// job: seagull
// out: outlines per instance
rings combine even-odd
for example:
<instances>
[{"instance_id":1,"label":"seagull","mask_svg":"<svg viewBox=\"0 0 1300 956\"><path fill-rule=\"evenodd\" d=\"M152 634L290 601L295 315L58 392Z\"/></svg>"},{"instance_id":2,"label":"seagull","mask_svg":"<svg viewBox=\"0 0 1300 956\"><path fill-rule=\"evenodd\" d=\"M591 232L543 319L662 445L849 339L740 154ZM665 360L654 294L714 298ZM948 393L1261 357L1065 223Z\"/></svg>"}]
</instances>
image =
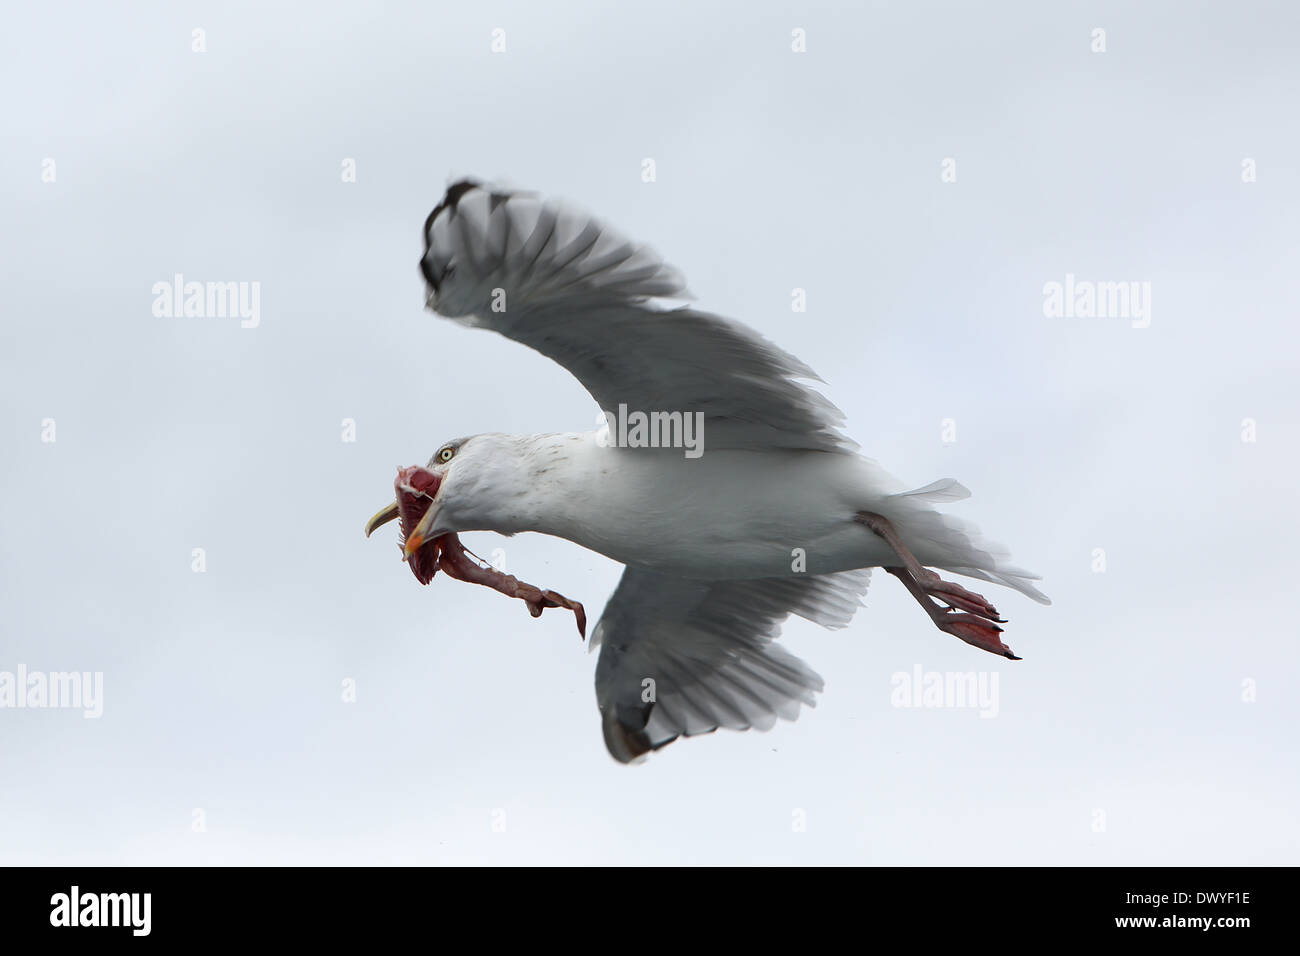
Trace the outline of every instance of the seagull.
<instances>
[{"instance_id":1,"label":"seagull","mask_svg":"<svg viewBox=\"0 0 1300 956\"><path fill-rule=\"evenodd\" d=\"M394 501L369 520L365 534L397 518L403 559L423 585L438 571L522 599L534 617L547 608L568 608L585 637L585 611L580 603L520 581L475 557L458 540L459 531L539 532L567 539L627 566L591 635L590 648L600 647L594 682L605 744L616 761L637 762L676 739L726 729L765 729L815 703L823 679L774 641L790 614L832 629L846 627L862 603L874 567L898 579L938 629L985 651L1020 660L1002 640L1004 618L986 598L940 576L938 570L1009 587L1045 605L1051 601L1032 584L1038 576L1009 564L1006 550L984 540L974 526L935 508L970 495L952 478L911 489L869 458L842 432L844 414L808 383L821 381L809 367L740 322L677 304L691 298L681 275L645 245L631 241L584 212L528 192L462 179L452 184L425 221L420 266L430 311L470 327L488 329L535 349L570 371L594 398L601 412L595 431L516 435L489 433L454 439L439 446L426 464L398 468Z\"/></svg>"}]
</instances>

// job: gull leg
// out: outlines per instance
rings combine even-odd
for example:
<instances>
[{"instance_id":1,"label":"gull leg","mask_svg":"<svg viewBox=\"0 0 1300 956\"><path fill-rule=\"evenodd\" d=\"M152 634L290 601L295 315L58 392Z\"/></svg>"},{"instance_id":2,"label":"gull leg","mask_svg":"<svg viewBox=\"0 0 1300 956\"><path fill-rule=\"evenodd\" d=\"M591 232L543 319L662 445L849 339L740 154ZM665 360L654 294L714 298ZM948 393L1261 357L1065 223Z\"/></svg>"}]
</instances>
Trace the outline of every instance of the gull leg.
<instances>
[{"instance_id":1,"label":"gull leg","mask_svg":"<svg viewBox=\"0 0 1300 956\"><path fill-rule=\"evenodd\" d=\"M898 578L927 613L938 628L971 645L1013 660L1020 660L998 637L1004 630L996 625L1005 622L998 614L997 609L983 597L952 582L945 581L936 573L923 567L903 542L888 519L872 512L861 512L854 518L889 544L903 562L902 566L886 566L885 570ZM949 606L941 607L933 601L933 596ZM953 613L957 609L970 613Z\"/></svg>"}]
</instances>

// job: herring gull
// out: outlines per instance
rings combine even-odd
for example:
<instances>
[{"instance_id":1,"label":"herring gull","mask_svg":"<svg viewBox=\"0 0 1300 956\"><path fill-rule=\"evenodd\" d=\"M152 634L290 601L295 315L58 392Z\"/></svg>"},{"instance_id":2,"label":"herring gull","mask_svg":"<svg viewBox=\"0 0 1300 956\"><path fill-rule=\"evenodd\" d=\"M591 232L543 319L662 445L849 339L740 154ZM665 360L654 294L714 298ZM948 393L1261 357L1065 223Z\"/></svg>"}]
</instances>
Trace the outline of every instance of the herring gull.
<instances>
[{"instance_id":1,"label":"herring gull","mask_svg":"<svg viewBox=\"0 0 1300 956\"><path fill-rule=\"evenodd\" d=\"M807 382L821 380L804 364L738 321L662 301L689 298L682 276L654 253L578 210L526 193L465 180L454 183L426 220L421 268L430 310L467 326L489 329L529 346L568 369L597 401L605 423L594 431L527 435L481 434L441 444L427 463L398 469L396 500L369 520L366 535L391 519L399 519L403 557L422 584L439 571L522 598L535 617L548 607L570 608L585 636L585 608L556 592L531 586L476 559L459 543L458 531L537 532L562 537L627 565L591 636L591 646L601 648L594 679L605 744L617 761L632 762L678 738L727 729L766 729L813 703L824 682L807 665L774 642L791 613L832 629L848 625L867 590L871 568L880 567L901 581L939 629L983 650L1018 660L1001 637L1003 618L984 597L939 576L932 568L1013 588L1046 605L1033 574L1008 564L1006 551L985 541L973 526L935 508L970 494L952 478L911 489L881 468L842 433L843 414Z\"/></svg>"}]
</instances>

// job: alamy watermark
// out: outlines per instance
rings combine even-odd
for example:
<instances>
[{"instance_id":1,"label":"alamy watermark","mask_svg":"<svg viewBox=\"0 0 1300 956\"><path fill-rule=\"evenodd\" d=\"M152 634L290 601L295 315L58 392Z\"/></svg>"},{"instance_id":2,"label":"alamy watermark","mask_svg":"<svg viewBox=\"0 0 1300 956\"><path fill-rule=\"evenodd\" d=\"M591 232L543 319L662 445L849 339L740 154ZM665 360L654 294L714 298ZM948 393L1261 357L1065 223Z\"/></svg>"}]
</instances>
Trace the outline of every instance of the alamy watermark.
<instances>
[{"instance_id":1,"label":"alamy watermark","mask_svg":"<svg viewBox=\"0 0 1300 956\"><path fill-rule=\"evenodd\" d=\"M601 447L652 448L682 448L687 459L699 458L703 453L704 412L628 411L627 404L619 404L617 412L603 411L598 415L597 422L599 429L596 436L597 445Z\"/></svg>"},{"instance_id":2,"label":"alamy watermark","mask_svg":"<svg viewBox=\"0 0 1300 956\"><path fill-rule=\"evenodd\" d=\"M0 709L81 709L85 719L99 719L103 712L103 672L57 672L29 671L25 664L18 664L16 672L0 670Z\"/></svg>"},{"instance_id":3,"label":"alamy watermark","mask_svg":"<svg viewBox=\"0 0 1300 956\"><path fill-rule=\"evenodd\" d=\"M148 936L151 931L151 892L103 893L83 892L78 885L72 885L68 893L57 893L50 897L51 910L49 921L53 927L128 927L134 936Z\"/></svg>"},{"instance_id":4,"label":"alamy watermark","mask_svg":"<svg viewBox=\"0 0 1300 956\"><path fill-rule=\"evenodd\" d=\"M1097 281L1076 279L1073 273L1067 273L1064 282L1050 281L1043 285L1043 314L1049 318L1119 318L1130 319L1133 328L1147 328L1151 321L1151 281Z\"/></svg>"},{"instance_id":5,"label":"alamy watermark","mask_svg":"<svg viewBox=\"0 0 1300 956\"><path fill-rule=\"evenodd\" d=\"M260 281L199 282L185 280L183 274L177 272L171 281L160 281L154 284L151 291L154 296L152 310L153 316L167 318L240 318L241 328L256 328L260 323Z\"/></svg>"},{"instance_id":6,"label":"alamy watermark","mask_svg":"<svg viewBox=\"0 0 1300 956\"><path fill-rule=\"evenodd\" d=\"M999 672L954 672L924 671L920 664L916 664L911 672L895 672L891 677L891 705L896 708L927 709L978 709L981 718L993 718L999 714Z\"/></svg>"}]
</instances>

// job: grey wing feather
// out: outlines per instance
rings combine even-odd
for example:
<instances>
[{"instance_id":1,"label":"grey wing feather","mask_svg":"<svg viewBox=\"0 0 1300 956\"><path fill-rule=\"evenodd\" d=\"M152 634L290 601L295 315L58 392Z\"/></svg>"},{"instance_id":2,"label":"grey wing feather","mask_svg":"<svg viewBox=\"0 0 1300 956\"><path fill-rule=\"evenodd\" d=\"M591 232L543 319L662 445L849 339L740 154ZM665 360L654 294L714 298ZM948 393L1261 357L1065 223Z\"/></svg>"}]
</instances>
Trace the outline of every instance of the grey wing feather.
<instances>
[{"instance_id":1,"label":"grey wing feather","mask_svg":"<svg viewBox=\"0 0 1300 956\"><path fill-rule=\"evenodd\" d=\"M682 277L645 245L630 242L592 217L523 193L503 192L457 183L426 223L426 252L420 264L431 286L429 305L442 315L471 326L488 328L537 350L566 368L586 387L603 411L614 412L622 404L631 411L703 413L709 448L792 448L848 452L858 447L840 431L845 416L829 400L799 380L819 380L809 367L738 321L688 308L663 308L652 299L687 295Z\"/></svg>"},{"instance_id":2,"label":"grey wing feather","mask_svg":"<svg viewBox=\"0 0 1300 956\"><path fill-rule=\"evenodd\" d=\"M680 579L629 566L605 610L591 640L602 649L596 672L596 690L607 748L615 758L626 763L679 737L708 733L719 728L768 730L778 718L794 720L802 704L813 706L823 683L817 674L774 642L786 617L792 613L831 628L847 626L869 585L870 569L823 575L794 574L787 578L707 582Z\"/></svg>"}]
</instances>

